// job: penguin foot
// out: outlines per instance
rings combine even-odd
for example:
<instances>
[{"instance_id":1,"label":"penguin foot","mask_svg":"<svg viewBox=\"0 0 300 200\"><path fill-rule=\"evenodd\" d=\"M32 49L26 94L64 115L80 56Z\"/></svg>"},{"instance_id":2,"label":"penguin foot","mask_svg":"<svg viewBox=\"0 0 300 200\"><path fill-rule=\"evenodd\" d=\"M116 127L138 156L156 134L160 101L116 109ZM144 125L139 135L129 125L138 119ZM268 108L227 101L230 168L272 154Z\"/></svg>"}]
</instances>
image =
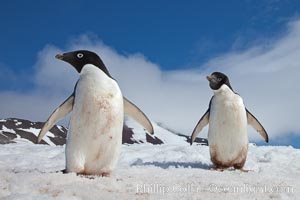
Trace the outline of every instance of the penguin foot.
<instances>
[{"instance_id":1,"label":"penguin foot","mask_svg":"<svg viewBox=\"0 0 300 200\"><path fill-rule=\"evenodd\" d=\"M95 179L95 176L91 175L77 174L77 176L83 177L88 179L93 180Z\"/></svg>"},{"instance_id":2,"label":"penguin foot","mask_svg":"<svg viewBox=\"0 0 300 200\"><path fill-rule=\"evenodd\" d=\"M111 173L109 172L104 172L100 174L93 174L95 175L91 174L76 174L82 177L84 177L90 179L95 179L97 177L110 177L111 175Z\"/></svg>"},{"instance_id":3,"label":"penguin foot","mask_svg":"<svg viewBox=\"0 0 300 200\"><path fill-rule=\"evenodd\" d=\"M67 174L68 173L66 169L61 170L55 171L55 173L60 173Z\"/></svg>"},{"instance_id":4,"label":"penguin foot","mask_svg":"<svg viewBox=\"0 0 300 200\"><path fill-rule=\"evenodd\" d=\"M240 169L237 169L241 171L239 172L249 173L247 172L252 172L253 170Z\"/></svg>"},{"instance_id":5,"label":"penguin foot","mask_svg":"<svg viewBox=\"0 0 300 200\"><path fill-rule=\"evenodd\" d=\"M217 171L222 172L227 168L219 167L215 166L217 167L213 167L209 169L212 171Z\"/></svg>"},{"instance_id":6,"label":"penguin foot","mask_svg":"<svg viewBox=\"0 0 300 200\"><path fill-rule=\"evenodd\" d=\"M76 176L84 177L90 179L95 179L95 177L109 177L111 176L111 172L104 172L97 174L88 173L84 172L85 173L81 172L79 173L75 173L78 175Z\"/></svg>"},{"instance_id":7,"label":"penguin foot","mask_svg":"<svg viewBox=\"0 0 300 200\"><path fill-rule=\"evenodd\" d=\"M109 172L104 172L100 175L103 177L110 177L111 175L111 173Z\"/></svg>"}]
</instances>

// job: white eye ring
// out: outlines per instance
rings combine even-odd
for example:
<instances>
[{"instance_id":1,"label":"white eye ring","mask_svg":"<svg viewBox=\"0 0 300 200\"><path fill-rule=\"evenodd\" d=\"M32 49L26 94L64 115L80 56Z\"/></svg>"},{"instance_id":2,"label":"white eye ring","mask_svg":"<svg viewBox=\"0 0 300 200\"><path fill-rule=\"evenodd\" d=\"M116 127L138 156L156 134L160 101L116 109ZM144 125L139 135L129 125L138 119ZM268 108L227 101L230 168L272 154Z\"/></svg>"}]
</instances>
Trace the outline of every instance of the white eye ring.
<instances>
[{"instance_id":1,"label":"white eye ring","mask_svg":"<svg viewBox=\"0 0 300 200\"><path fill-rule=\"evenodd\" d=\"M218 81L221 81L223 79L221 78L217 78Z\"/></svg>"},{"instance_id":2,"label":"white eye ring","mask_svg":"<svg viewBox=\"0 0 300 200\"><path fill-rule=\"evenodd\" d=\"M78 53L77 56L80 60L84 55L82 53Z\"/></svg>"}]
</instances>

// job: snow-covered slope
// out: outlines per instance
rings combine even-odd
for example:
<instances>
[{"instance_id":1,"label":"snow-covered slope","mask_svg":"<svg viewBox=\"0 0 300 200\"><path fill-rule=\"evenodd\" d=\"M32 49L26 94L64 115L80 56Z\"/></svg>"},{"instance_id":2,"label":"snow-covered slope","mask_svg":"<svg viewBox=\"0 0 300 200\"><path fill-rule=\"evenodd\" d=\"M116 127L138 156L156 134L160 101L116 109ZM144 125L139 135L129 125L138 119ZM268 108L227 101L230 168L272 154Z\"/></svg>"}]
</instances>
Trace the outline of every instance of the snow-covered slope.
<instances>
[{"instance_id":1,"label":"snow-covered slope","mask_svg":"<svg viewBox=\"0 0 300 200\"><path fill-rule=\"evenodd\" d=\"M14 144L0 145L0 199L14 200L48 199L176 199L299 199L300 193L300 150L289 147L266 147L250 146L245 168L253 171L246 173L231 170L220 172L209 170L211 163L209 157L208 147L202 145L176 144L165 144L159 145L143 144L123 145L119 162L117 168L111 177L98 177L94 176L88 177L78 176L74 173L68 174L63 174L59 171L65 168L64 146L58 146L38 145L26 142L19 142Z\"/></svg>"},{"instance_id":2,"label":"snow-covered slope","mask_svg":"<svg viewBox=\"0 0 300 200\"><path fill-rule=\"evenodd\" d=\"M0 144L14 143L21 140L25 141L29 141L33 143L37 142L36 141L37 136L44 123L40 122L32 122L28 120L14 118L10 118L8 119L1 119L0 122ZM41 144L57 145L61 145L65 144L66 139L67 129L62 126L56 125L55 126L51 128L49 132L48 132L41 142Z\"/></svg>"},{"instance_id":3,"label":"snow-covered slope","mask_svg":"<svg viewBox=\"0 0 300 200\"><path fill-rule=\"evenodd\" d=\"M155 134L152 136L146 133L144 129L138 124L134 120L127 119L123 131L123 144L132 144L136 143L140 144L142 143L161 144L165 143L172 144L184 144L188 142L189 137L185 136L178 135L160 126L153 122ZM0 119L0 144L4 144L13 143L17 142L21 140L30 142L35 143L38 134L44 123L40 122L33 122L22 119L11 118L7 119ZM43 139L41 143L43 144L56 145L63 145L66 141L67 130L64 126L55 125L46 135ZM198 138L195 142L202 144L207 145L207 140Z\"/></svg>"}]
</instances>

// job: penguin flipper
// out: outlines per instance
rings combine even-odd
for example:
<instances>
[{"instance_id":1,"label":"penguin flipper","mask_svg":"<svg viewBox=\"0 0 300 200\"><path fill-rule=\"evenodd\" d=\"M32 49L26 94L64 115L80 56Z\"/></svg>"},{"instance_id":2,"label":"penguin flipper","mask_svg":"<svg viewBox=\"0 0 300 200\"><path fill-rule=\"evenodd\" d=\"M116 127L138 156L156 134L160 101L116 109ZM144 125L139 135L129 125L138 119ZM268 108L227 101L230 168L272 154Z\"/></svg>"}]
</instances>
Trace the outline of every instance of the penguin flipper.
<instances>
[{"instance_id":1,"label":"penguin flipper","mask_svg":"<svg viewBox=\"0 0 300 200\"><path fill-rule=\"evenodd\" d=\"M74 101L74 93L66 99L50 116L40 131L37 139L37 143L39 143L47 132L54 126L57 122L58 121L63 118L72 110Z\"/></svg>"},{"instance_id":2,"label":"penguin flipper","mask_svg":"<svg viewBox=\"0 0 300 200\"><path fill-rule=\"evenodd\" d=\"M154 130L152 124L146 115L134 104L124 97L123 96L124 108L124 113L132 118L143 126L148 132L149 133L153 135L154 134Z\"/></svg>"},{"instance_id":3,"label":"penguin flipper","mask_svg":"<svg viewBox=\"0 0 300 200\"><path fill-rule=\"evenodd\" d=\"M209 114L210 110L209 108L201 118L194 129L192 134L191 137L190 143L192 146L192 144L197 136L203 128L204 127L209 123Z\"/></svg>"},{"instance_id":4,"label":"penguin flipper","mask_svg":"<svg viewBox=\"0 0 300 200\"><path fill-rule=\"evenodd\" d=\"M247 114L247 118L248 124L249 124L262 136L267 143L268 143L269 140L268 135L266 131L259 121L254 117L254 114L253 116L247 108L246 109Z\"/></svg>"}]
</instances>

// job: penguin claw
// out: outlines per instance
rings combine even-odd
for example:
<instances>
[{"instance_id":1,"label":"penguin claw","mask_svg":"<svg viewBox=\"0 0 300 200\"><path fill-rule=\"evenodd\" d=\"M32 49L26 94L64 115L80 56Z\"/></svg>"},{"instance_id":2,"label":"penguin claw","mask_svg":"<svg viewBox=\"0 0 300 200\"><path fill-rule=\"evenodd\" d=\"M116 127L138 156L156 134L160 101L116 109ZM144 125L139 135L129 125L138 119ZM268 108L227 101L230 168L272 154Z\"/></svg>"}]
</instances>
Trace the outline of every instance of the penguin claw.
<instances>
[{"instance_id":1,"label":"penguin claw","mask_svg":"<svg viewBox=\"0 0 300 200\"><path fill-rule=\"evenodd\" d=\"M226 169L225 168L219 167L213 167L209 169L212 171L217 171L222 172Z\"/></svg>"}]
</instances>

